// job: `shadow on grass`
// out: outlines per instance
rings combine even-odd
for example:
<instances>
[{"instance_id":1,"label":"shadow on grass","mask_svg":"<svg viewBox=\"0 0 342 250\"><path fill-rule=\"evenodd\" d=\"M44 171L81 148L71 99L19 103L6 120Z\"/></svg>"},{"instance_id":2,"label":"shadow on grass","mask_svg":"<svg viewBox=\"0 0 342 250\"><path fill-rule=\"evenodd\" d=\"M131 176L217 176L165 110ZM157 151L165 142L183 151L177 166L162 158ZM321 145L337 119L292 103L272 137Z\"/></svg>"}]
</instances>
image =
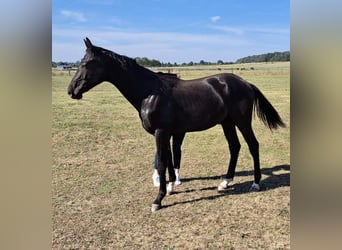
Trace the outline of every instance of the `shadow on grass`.
<instances>
[{"instance_id":1,"label":"shadow on grass","mask_svg":"<svg viewBox=\"0 0 342 250\"><path fill-rule=\"evenodd\" d=\"M260 192L262 192L286 186L290 186L290 165L286 164L284 165L280 165L269 168L265 168L261 169L261 174L268 176L262 179L260 185ZM223 196L232 195L238 195L243 194L248 192L253 182L254 171L239 171L241 172L236 172L235 176L251 176L252 180L231 185L229 188L214 195L203 197L186 201L177 202L162 207L164 208L171 207L177 205L192 203L205 200L214 200ZM196 180L218 180L224 176L210 176L208 177L200 177L188 178L182 179L182 182L188 182ZM183 191L177 192L176 191L175 195L183 193L188 193L198 191L216 190L217 186L198 189L191 189Z\"/></svg>"}]
</instances>

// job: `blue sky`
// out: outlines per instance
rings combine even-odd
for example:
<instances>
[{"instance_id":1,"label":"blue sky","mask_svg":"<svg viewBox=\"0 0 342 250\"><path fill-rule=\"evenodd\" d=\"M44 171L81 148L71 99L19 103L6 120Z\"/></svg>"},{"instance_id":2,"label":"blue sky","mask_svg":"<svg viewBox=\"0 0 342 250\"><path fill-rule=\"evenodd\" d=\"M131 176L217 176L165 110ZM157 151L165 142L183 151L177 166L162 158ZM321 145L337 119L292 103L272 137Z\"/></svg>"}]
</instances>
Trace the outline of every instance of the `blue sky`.
<instances>
[{"instance_id":1,"label":"blue sky","mask_svg":"<svg viewBox=\"0 0 342 250\"><path fill-rule=\"evenodd\" d=\"M83 40L86 36L96 45L130 57L145 57L171 63L196 62L203 60L213 62L218 60L233 61L246 56L271 52L290 50L290 0L285 0L52 0L52 60L74 62L82 58L85 50Z\"/></svg>"}]
</instances>

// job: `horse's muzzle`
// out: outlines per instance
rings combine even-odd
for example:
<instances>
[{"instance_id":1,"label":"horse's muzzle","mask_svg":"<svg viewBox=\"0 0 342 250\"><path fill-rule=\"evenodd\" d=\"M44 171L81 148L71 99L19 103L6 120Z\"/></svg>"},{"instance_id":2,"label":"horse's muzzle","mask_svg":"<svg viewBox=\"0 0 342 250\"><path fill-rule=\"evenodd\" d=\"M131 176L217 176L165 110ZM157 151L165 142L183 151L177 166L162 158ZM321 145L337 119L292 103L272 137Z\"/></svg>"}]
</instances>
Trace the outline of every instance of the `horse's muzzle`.
<instances>
[{"instance_id":1,"label":"horse's muzzle","mask_svg":"<svg viewBox=\"0 0 342 250\"><path fill-rule=\"evenodd\" d=\"M78 99L76 100L82 99L83 96L82 93L76 93L76 95L73 91L69 90L68 91L68 95L73 99Z\"/></svg>"},{"instance_id":2,"label":"horse's muzzle","mask_svg":"<svg viewBox=\"0 0 342 250\"><path fill-rule=\"evenodd\" d=\"M77 87L76 89L71 83L68 87L68 95L73 99L82 99L83 96L81 90L80 92Z\"/></svg>"}]
</instances>

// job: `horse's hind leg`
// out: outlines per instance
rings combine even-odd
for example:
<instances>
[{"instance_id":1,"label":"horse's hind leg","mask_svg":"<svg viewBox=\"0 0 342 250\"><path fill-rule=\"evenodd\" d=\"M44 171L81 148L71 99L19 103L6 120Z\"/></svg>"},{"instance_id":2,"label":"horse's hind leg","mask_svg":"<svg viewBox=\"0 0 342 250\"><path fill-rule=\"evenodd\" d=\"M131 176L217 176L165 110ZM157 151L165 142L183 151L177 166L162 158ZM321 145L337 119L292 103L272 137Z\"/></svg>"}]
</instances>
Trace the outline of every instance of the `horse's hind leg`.
<instances>
[{"instance_id":1,"label":"horse's hind leg","mask_svg":"<svg viewBox=\"0 0 342 250\"><path fill-rule=\"evenodd\" d=\"M185 136L185 133L179 133L181 134L177 134L173 135L172 148L173 152L174 168L178 169L180 168L181 156L181 147L183 140Z\"/></svg>"},{"instance_id":2,"label":"horse's hind leg","mask_svg":"<svg viewBox=\"0 0 342 250\"><path fill-rule=\"evenodd\" d=\"M179 133L181 134L177 134L173 135L172 146L173 156L174 168L176 172L176 180L175 184L178 185L182 184L181 183L180 174L179 172L181 159L181 147L183 140L185 136L185 133Z\"/></svg>"},{"instance_id":3,"label":"horse's hind leg","mask_svg":"<svg viewBox=\"0 0 342 250\"><path fill-rule=\"evenodd\" d=\"M169 179L169 183L167 187L167 193L169 194L173 194L175 185L179 185L181 183L180 180L179 172L181 157L181 147L185 134L186 133L182 133L180 134L176 134L172 135L173 139L172 141L173 161L172 160L172 156L171 149L169 149L168 156L168 163ZM175 171L177 170L178 179L176 179L176 175ZM175 181L177 180L178 182Z\"/></svg>"},{"instance_id":4,"label":"horse's hind leg","mask_svg":"<svg viewBox=\"0 0 342 250\"><path fill-rule=\"evenodd\" d=\"M228 183L232 181L234 177L237 162L239 153L241 146L237 135L236 128L233 122L229 119L227 119L222 123L222 127L224 132L224 134L228 142L230 154L230 160L227 173L223 181L222 181L218 187L218 190L221 191L227 188L228 187Z\"/></svg>"},{"instance_id":5,"label":"horse's hind leg","mask_svg":"<svg viewBox=\"0 0 342 250\"><path fill-rule=\"evenodd\" d=\"M251 123L246 123L243 125L238 125L238 127L247 143L254 162L254 182L251 187L251 191L256 191L260 190L261 171L260 170L259 149L259 144L255 136L251 126Z\"/></svg>"}]
</instances>

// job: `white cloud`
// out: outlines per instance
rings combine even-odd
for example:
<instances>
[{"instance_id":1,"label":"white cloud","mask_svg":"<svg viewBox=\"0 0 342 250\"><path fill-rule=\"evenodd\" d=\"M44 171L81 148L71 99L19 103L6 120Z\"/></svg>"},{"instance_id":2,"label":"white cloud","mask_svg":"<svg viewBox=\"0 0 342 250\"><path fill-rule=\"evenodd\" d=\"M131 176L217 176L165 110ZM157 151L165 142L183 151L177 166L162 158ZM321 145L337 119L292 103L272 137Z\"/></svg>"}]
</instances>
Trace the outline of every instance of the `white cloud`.
<instances>
[{"instance_id":1,"label":"white cloud","mask_svg":"<svg viewBox=\"0 0 342 250\"><path fill-rule=\"evenodd\" d=\"M82 40L87 36L94 44L114 51L118 53L133 57L144 56L157 59L166 62L182 62L206 60L207 61L220 59L227 60L232 55L233 51L240 51L236 48L248 46L251 44L247 40L239 38L234 38L224 35L193 34L176 32L146 32L128 31L117 29L104 29L98 28L94 30L79 28L57 28L53 27L53 40L60 42L53 42L53 60L58 61L73 61L80 60L84 53L85 47Z\"/></svg>"},{"instance_id":2,"label":"white cloud","mask_svg":"<svg viewBox=\"0 0 342 250\"><path fill-rule=\"evenodd\" d=\"M229 33L233 33L239 35L240 35L244 34L244 30L240 28L233 27L227 26L218 26L210 25L209 28L222 31Z\"/></svg>"},{"instance_id":3,"label":"white cloud","mask_svg":"<svg viewBox=\"0 0 342 250\"><path fill-rule=\"evenodd\" d=\"M79 12L72 11L66 10L62 10L61 12L62 16L63 16L70 19L74 21L81 22L86 22L87 20L84 16L84 14Z\"/></svg>"},{"instance_id":4,"label":"white cloud","mask_svg":"<svg viewBox=\"0 0 342 250\"><path fill-rule=\"evenodd\" d=\"M213 23L214 21L214 23L220 20L221 18L221 16L214 16L210 18Z\"/></svg>"},{"instance_id":5,"label":"white cloud","mask_svg":"<svg viewBox=\"0 0 342 250\"><path fill-rule=\"evenodd\" d=\"M111 17L109 20L110 23L117 25L121 25L123 22L121 18L117 17Z\"/></svg>"},{"instance_id":6,"label":"white cloud","mask_svg":"<svg viewBox=\"0 0 342 250\"><path fill-rule=\"evenodd\" d=\"M247 33L262 33L271 35L272 34L289 34L289 29L275 28L265 28L245 27L238 27L224 26L212 25L208 25L209 28L221 31L228 33L233 33L237 35L243 35Z\"/></svg>"},{"instance_id":7,"label":"white cloud","mask_svg":"<svg viewBox=\"0 0 342 250\"><path fill-rule=\"evenodd\" d=\"M61 37L69 39L74 38L83 39L83 36L87 36L91 39L92 38L102 42L106 44L119 43L137 44L146 43L172 43L177 45L186 44L222 44L235 45L246 44L246 42L241 39L233 38L222 35L212 35L208 36L207 34L193 34L177 32L144 32L128 31L117 29L108 29L110 28L103 29L99 28L91 30L80 28L66 28L68 29L54 28L53 26L53 35L56 37Z\"/></svg>"},{"instance_id":8,"label":"white cloud","mask_svg":"<svg viewBox=\"0 0 342 250\"><path fill-rule=\"evenodd\" d=\"M277 34L288 34L290 33L289 29L275 28L256 28L254 29L250 29L250 31L262 33Z\"/></svg>"}]
</instances>

